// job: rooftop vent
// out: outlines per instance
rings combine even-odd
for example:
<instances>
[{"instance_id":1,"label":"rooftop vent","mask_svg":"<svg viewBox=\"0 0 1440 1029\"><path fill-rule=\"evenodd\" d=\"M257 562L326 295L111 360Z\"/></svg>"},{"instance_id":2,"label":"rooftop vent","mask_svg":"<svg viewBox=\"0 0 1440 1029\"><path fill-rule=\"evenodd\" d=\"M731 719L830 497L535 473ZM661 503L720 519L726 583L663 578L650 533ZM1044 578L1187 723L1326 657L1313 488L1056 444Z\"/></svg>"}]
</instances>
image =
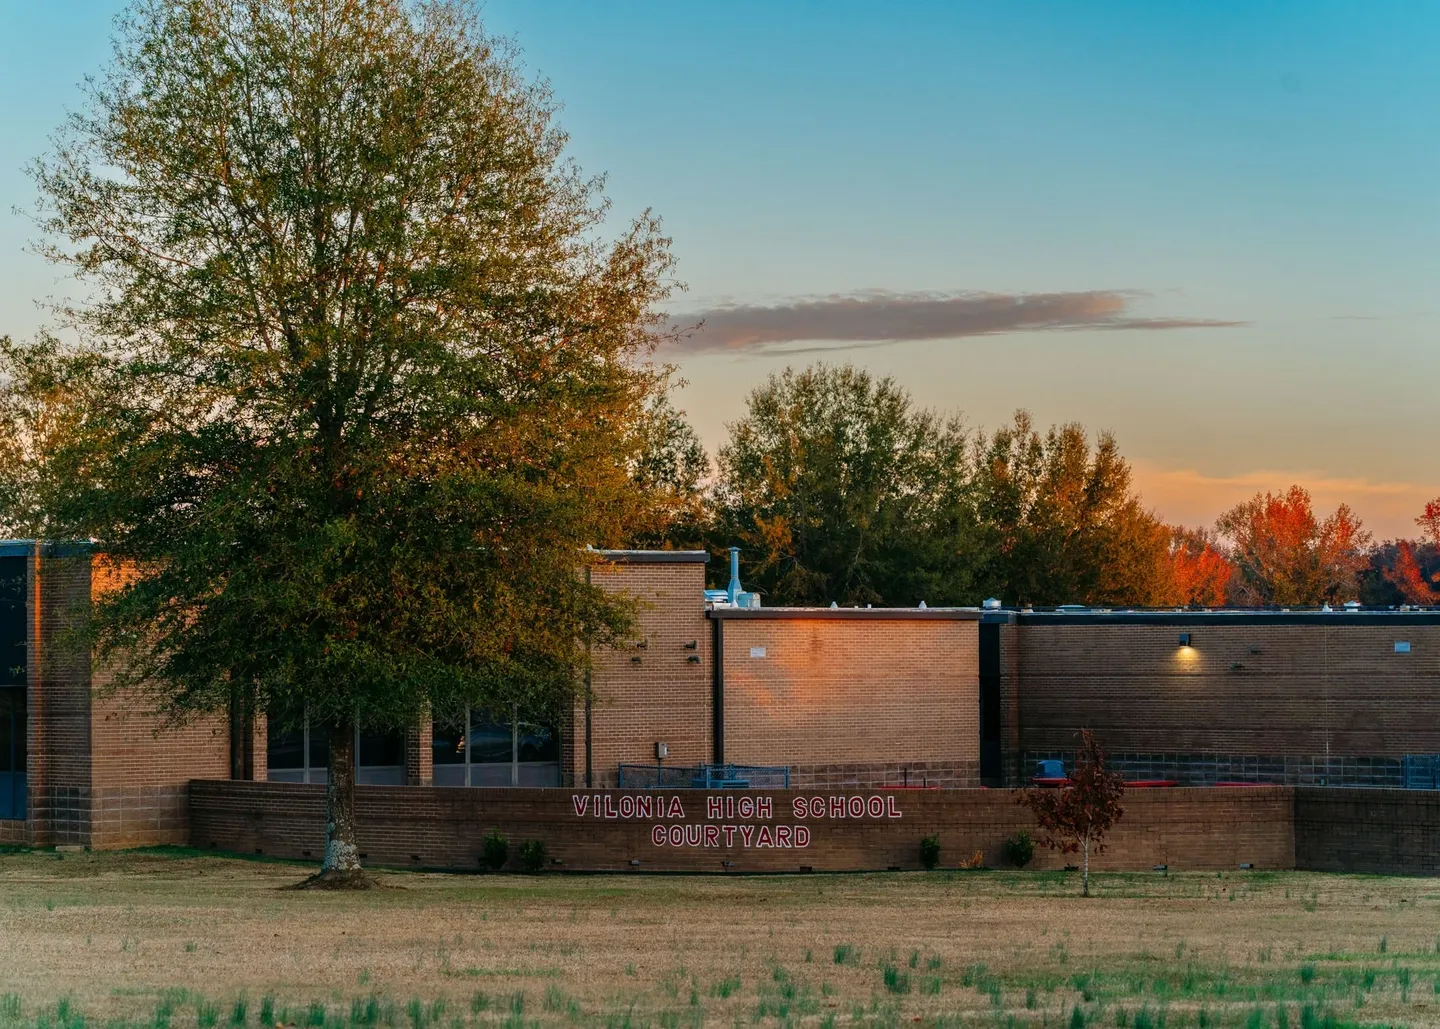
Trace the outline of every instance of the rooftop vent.
<instances>
[{"instance_id":1,"label":"rooftop vent","mask_svg":"<svg viewBox=\"0 0 1440 1029\"><path fill-rule=\"evenodd\" d=\"M982 603L983 610L997 610L1001 608L1002 604L1000 600L994 597L985 599Z\"/></svg>"}]
</instances>

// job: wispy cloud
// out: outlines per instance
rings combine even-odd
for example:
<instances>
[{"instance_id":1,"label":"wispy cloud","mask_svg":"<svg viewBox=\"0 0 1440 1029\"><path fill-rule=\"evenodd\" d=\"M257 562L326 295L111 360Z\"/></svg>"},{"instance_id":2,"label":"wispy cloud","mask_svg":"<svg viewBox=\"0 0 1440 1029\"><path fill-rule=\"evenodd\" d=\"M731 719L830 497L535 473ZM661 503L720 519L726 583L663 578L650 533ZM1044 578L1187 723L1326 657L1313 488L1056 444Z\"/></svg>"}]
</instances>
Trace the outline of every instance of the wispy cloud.
<instances>
[{"instance_id":1,"label":"wispy cloud","mask_svg":"<svg viewBox=\"0 0 1440 1029\"><path fill-rule=\"evenodd\" d=\"M1129 313L1134 302L1145 294L1123 291L1097 291L1021 294L868 291L796 298L773 305L723 306L692 315L704 324L681 345L692 350L719 351L757 350L766 353L792 353L797 348L775 346L813 341L832 343L827 347L805 347L807 351L857 349L917 340L952 339L1016 332L1112 329L1157 331L1190 328L1226 328L1246 323L1207 319L1137 317Z\"/></svg>"}]
</instances>

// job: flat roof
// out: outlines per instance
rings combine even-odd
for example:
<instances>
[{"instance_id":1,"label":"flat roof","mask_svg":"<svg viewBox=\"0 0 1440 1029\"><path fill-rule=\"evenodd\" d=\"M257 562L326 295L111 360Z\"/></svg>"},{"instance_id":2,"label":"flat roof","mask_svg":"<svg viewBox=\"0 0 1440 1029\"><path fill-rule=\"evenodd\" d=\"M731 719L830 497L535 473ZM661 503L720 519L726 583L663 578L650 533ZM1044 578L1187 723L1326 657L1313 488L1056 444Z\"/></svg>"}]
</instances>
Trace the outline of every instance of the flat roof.
<instances>
[{"instance_id":1,"label":"flat roof","mask_svg":"<svg viewBox=\"0 0 1440 1029\"><path fill-rule=\"evenodd\" d=\"M708 617L723 620L813 620L880 621L935 620L950 621L979 621L983 612L975 608L865 608L791 607L747 608L726 606L710 608L707 612Z\"/></svg>"},{"instance_id":2,"label":"flat roof","mask_svg":"<svg viewBox=\"0 0 1440 1029\"><path fill-rule=\"evenodd\" d=\"M1314 609L1237 609L1185 610L1122 610L1112 609L1028 611L994 610L983 613L986 621L1031 625L1147 625L1159 627L1202 625L1395 625L1399 624L1418 625L1440 624L1440 609L1363 608L1348 610L1339 608L1329 611Z\"/></svg>"},{"instance_id":3,"label":"flat roof","mask_svg":"<svg viewBox=\"0 0 1440 1029\"><path fill-rule=\"evenodd\" d=\"M32 539L0 539L0 557L29 556L33 554L50 557L72 556L95 551L97 547L96 541L43 541Z\"/></svg>"}]
</instances>

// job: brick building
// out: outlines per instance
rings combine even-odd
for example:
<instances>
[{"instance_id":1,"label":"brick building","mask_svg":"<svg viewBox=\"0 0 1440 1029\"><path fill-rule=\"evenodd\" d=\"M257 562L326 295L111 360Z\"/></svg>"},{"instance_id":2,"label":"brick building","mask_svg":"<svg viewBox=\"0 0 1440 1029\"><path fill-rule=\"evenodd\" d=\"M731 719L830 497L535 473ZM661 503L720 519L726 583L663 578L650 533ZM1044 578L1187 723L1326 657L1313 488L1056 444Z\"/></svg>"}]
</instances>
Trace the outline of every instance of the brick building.
<instances>
[{"instance_id":1,"label":"brick building","mask_svg":"<svg viewBox=\"0 0 1440 1029\"><path fill-rule=\"evenodd\" d=\"M562 714L471 711L462 725L423 724L404 731L359 733L357 778L364 784L399 786L613 787L621 765L671 769L726 763L784 767L792 788L823 791L901 786L1013 785L1028 778L1037 760L1065 756L1079 727L1093 728L1126 775L1204 786L1227 782L1297 785L1435 786L1440 749L1440 612L1159 612L756 608L706 601L704 552L606 552L587 572L596 584L640 602L635 635L624 647L594 654L587 690ZM298 720L272 726L243 712L171 726L142 698L107 690L108 674L65 634L93 598L115 585L114 575L86 548L17 541L0 543L0 841L111 846L188 840L187 784L194 780L238 779L305 784L324 781L326 728Z\"/></svg>"}]
</instances>

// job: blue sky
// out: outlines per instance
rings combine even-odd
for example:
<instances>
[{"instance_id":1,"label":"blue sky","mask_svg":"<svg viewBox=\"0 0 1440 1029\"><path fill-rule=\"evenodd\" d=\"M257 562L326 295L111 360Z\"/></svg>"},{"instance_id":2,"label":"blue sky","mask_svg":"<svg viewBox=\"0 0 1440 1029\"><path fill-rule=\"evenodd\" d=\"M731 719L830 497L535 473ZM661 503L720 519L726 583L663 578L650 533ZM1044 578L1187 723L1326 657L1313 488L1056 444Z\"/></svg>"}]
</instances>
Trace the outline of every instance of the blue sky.
<instances>
[{"instance_id":1,"label":"blue sky","mask_svg":"<svg viewBox=\"0 0 1440 1029\"><path fill-rule=\"evenodd\" d=\"M606 171L617 217L652 207L665 218L688 290L671 307L679 315L744 307L745 321L766 323L772 343L711 335L671 354L690 382L681 401L712 445L741 408L744 391L809 348L895 376L927 405L962 411L975 427L994 425L1023 405L1044 422L1074 420L1116 431L1148 500L1170 519L1200 523L1254 490L1307 484L1323 506L1346 500L1383 536L1407 531L1424 500L1440 492L1440 456L1428 443L1440 366L1436 280L1440 280L1440 5L1407 2L1131 3L614 3L490 0L483 10L490 29L518 40L527 69L552 81L577 160L590 172ZM57 288L54 273L21 249L31 229L7 209L32 201L20 168L76 98L75 83L103 64L114 2L0 3L0 331L24 336L41 321L30 301ZM1017 323L966 335L972 294L1065 296L1085 311L1041 327ZM833 339L851 308L833 306L838 296L880 327L862 341ZM939 322L912 332L915 304L940 302ZM903 340L879 346L893 316ZM1122 310L1093 317L1096 297Z\"/></svg>"}]
</instances>

